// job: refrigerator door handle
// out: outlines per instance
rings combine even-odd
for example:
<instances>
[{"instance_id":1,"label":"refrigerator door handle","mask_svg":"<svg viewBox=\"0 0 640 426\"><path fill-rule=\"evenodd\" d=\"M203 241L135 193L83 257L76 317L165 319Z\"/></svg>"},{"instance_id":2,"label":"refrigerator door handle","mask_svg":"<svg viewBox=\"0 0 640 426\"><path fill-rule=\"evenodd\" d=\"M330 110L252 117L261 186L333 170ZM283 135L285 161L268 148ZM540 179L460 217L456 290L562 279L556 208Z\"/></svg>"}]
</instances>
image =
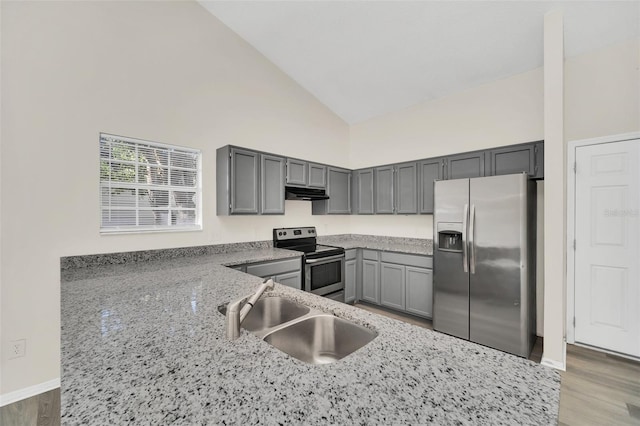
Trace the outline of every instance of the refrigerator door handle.
<instances>
[{"instance_id":1,"label":"refrigerator door handle","mask_svg":"<svg viewBox=\"0 0 640 426\"><path fill-rule=\"evenodd\" d=\"M464 207L462 227L462 236L463 258L463 269L465 273L468 272L468 258L467 235L468 213L469 205L465 203Z\"/></svg>"},{"instance_id":2,"label":"refrigerator door handle","mask_svg":"<svg viewBox=\"0 0 640 426\"><path fill-rule=\"evenodd\" d=\"M475 231L474 233L475 227L475 205L472 205L470 212L469 238L470 260L470 270L471 274L475 274L475 244L474 237Z\"/></svg>"}]
</instances>

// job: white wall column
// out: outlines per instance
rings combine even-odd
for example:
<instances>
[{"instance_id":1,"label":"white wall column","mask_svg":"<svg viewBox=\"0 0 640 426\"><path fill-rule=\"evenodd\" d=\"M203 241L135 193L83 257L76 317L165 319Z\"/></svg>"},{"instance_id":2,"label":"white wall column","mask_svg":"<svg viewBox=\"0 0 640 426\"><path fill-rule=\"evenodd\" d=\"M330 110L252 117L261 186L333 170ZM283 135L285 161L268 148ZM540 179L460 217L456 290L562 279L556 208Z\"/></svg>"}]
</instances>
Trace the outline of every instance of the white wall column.
<instances>
[{"instance_id":1,"label":"white wall column","mask_svg":"<svg viewBox=\"0 0 640 426\"><path fill-rule=\"evenodd\" d=\"M546 14L544 20L544 133L545 147L544 244L545 283L544 288L544 340L542 364L564 370L566 365L565 322L566 300L566 180L565 165L566 151L564 137L564 117L563 113L564 93L564 50L563 13L559 9Z\"/></svg>"}]
</instances>

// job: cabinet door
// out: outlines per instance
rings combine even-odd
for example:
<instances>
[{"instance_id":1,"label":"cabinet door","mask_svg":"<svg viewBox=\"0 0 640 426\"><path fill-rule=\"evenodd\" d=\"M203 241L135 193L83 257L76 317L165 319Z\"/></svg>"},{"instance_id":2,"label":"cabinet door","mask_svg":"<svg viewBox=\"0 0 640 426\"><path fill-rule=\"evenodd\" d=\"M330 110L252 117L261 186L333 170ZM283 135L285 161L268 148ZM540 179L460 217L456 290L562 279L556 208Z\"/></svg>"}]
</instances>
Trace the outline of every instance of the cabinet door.
<instances>
[{"instance_id":1,"label":"cabinet door","mask_svg":"<svg viewBox=\"0 0 640 426\"><path fill-rule=\"evenodd\" d=\"M474 153L469 153L446 157L446 167L447 179L472 178L485 176L485 157L484 152L472 152Z\"/></svg>"},{"instance_id":2,"label":"cabinet door","mask_svg":"<svg viewBox=\"0 0 640 426\"><path fill-rule=\"evenodd\" d=\"M366 169L364 170L360 170L356 172L357 176L356 183L357 187L356 192L357 193L356 210L356 214L374 214L374 174L373 169Z\"/></svg>"},{"instance_id":3,"label":"cabinet door","mask_svg":"<svg viewBox=\"0 0 640 426\"><path fill-rule=\"evenodd\" d=\"M380 265L380 277L381 299L381 304L388 307L401 310L405 310L405 266L392 264L381 262Z\"/></svg>"},{"instance_id":4,"label":"cabinet door","mask_svg":"<svg viewBox=\"0 0 640 426\"><path fill-rule=\"evenodd\" d=\"M362 300L377 304L380 304L379 283L379 262L365 259L363 259L362 264Z\"/></svg>"},{"instance_id":5,"label":"cabinet door","mask_svg":"<svg viewBox=\"0 0 640 426\"><path fill-rule=\"evenodd\" d=\"M274 281L281 284L300 290L301 290L302 275L300 271L296 271L288 273L276 275L274 278Z\"/></svg>"},{"instance_id":6,"label":"cabinet door","mask_svg":"<svg viewBox=\"0 0 640 426\"><path fill-rule=\"evenodd\" d=\"M357 259L345 261L345 303L350 303L356 301L356 273Z\"/></svg>"},{"instance_id":7,"label":"cabinet door","mask_svg":"<svg viewBox=\"0 0 640 426\"><path fill-rule=\"evenodd\" d=\"M440 159L433 159L429 160L424 160L419 163L420 181L419 189L420 195L420 213L427 214L433 214L434 208L434 181L437 180L443 179L443 168L444 162Z\"/></svg>"},{"instance_id":8,"label":"cabinet door","mask_svg":"<svg viewBox=\"0 0 640 426\"><path fill-rule=\"evenodd\" d=\"M351 192L350 188L351 174L349 170L328 167L328 180L327 191L329 198L327 205L327 213L332 214L351 214Z\"/></svg>"},{"instance_id":9,"label":"cabinet door","mask_svg":"<svg viewBox=\"0 0 640 426\"><path fill-rule=\"evenodd\" d=\"M404 163L396 166L396 192L397 196L395 202L395 212L399 214L418 214L418 198L417 175L417 163L413 162L411 163Z\"/></svg>"},{"instance_id":10,"label":"cabinet door","mask_svg":"<svg viewBox=\"0 0 640 426\"><path fill-rule=\"evenodd\" d=\"M433 271L430 269L426 269L407 266L406 269L406 311L413 314L428 318L432 318L432 301Z\"/></svg>"},{"instance_id":11,"label":"cabinet door","mask_svg":"<svg viewBox=\"0 0 640 426\"><path fill-rule=\"evenodd\" d=\"M376 168L375 169L375 210L376 214L392 214L394 211L394 195L393 191L394 187L394 170L393 166L385 166Z\"/></svg>"},{"instance_id":12,"label":"cabinet door","mask_svg":"<svg viewBox=\"0 0 640 426\"><path fill-rule=\"evenodd\" d=\"M309 163L308 166L308 186L316 188L326 188L326 178L327 170L326 166L317 164Z\"/></svg>"},{"instance_id":13,"label":"cabinet door","mask_svg":"<svg viewBox=\"0 0 640 426\"><path fill-rule=\"evenodd\" d=\"M231 151L231 164L230 171L231 175L230 184L230 190L231 194L230 201L231 206L230 211L231 214L258 214L259 177L258 173L259 165L259 154L254 152L232 148Z\"/></svg>"},{"instance_id":14,"label":"cabinet door","mask_svg":"<svg viewBox=\"0 0 640 426\"><path fill-rule=\"evenodd\" d=\"M260 205L262 214L284 214L284 205L285 167L285 163L284 158L268 155L261 155L261 201Z\"/></svg>"},{"instance_id":15,"label":"cabinet door","mask_svg":"<svg viewBox=\"0 0 640 426\"><path fill-rule=\"evenodd\" d=\"M307 186L307 163L304 161L287 158L286 185L301 186Z\"/></svg>"},{"instance_id":16,"label":"cabinet door","mask_svg":"<svg viewBox=\"0 0 640 426\"><path fill-rule=\"evenodd\" d=\"M535 176L536 172L535 144L529 144L527 145L522 145L493 149L488 152L490 169L488 174L492 176L497 175L502 175L525 172L530 176Z\"/></svg>"}]
</instances>

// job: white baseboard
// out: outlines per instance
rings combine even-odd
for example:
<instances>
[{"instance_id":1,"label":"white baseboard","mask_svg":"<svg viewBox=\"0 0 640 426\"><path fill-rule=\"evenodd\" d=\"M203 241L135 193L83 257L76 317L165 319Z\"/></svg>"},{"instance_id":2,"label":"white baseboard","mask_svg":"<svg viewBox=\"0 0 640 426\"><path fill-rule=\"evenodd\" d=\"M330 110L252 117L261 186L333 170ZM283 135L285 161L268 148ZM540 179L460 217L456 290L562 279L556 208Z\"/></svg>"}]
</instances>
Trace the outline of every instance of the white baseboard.
<instances>
[{"instance_id":1,"label":"white baseboard","mask_svg":"<svg viewBox=\"0 0 640 426\"><path fill-rule=\"evenodd\" d=\"M6 394L0 395L0 407L37 395L60 387L60 377L52 380L8 393Z\"/></svg>"},{"instance_id":2,"label":"white baseboard","mask_svg":"<svg viewBox=\"0 0 640 426\"><path fill-rule=\"evenodd\" d=\"M541 365L543 365L562 371L566 371L566 368L564 363L553 360L546 358L543 357L541 361Z\"/></svg>"},{"instance_id":3,"label":"white baseboard","mask_svg":"<svg viewBox=\"0 0 640 426\"><path fill-rule=\"evenodd\" d=\"M566 341L563 341L563 354L562 361L559 361L548 358L543 355L541 360L541 364L561 371L566 371Z\"/></svg>"}]
</instances>

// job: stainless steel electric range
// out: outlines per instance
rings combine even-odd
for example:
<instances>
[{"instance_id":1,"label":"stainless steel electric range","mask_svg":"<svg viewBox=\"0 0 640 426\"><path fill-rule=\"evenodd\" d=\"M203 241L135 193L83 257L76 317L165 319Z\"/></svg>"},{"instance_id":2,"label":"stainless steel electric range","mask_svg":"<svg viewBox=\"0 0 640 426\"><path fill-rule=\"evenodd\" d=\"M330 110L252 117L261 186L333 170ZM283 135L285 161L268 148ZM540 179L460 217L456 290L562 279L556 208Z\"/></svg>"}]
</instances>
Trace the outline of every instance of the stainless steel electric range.
<instances>
[{"instance_id":1,"label":"stainless steel electric range","mask_svg":"<svg viewBox=\"0 0 640 426\"><path fill-rule=\"evenodd\" d=\"M302 227L300 228L285 228L273 229L273 243L275 248L288 249L303 252L303 261L304 271L302 288L306 291L339 301L344 302L344 291L345 249L338 247L317 244L316 231L315 227Z\"/></svg>"}]
</instances>

